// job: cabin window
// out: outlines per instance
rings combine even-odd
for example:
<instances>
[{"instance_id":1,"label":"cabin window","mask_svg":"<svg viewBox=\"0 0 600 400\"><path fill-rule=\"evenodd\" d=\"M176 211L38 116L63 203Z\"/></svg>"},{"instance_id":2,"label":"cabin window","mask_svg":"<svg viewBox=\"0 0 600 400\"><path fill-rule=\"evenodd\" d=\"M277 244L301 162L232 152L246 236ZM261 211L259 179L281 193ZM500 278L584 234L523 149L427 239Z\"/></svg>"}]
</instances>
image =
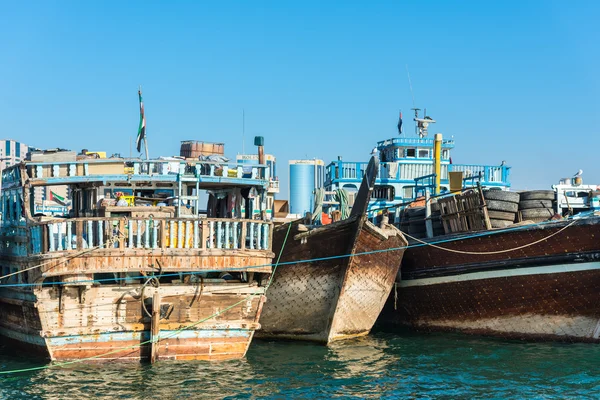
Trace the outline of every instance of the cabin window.
<instances>
[{"instance_id":1,"label":"cabin window","mask_svg":"<svg viewBox=\"0 0 600 400\"><path fill-rule=\"evenodd\" d=\"M429 150L427 149L419 149L418 152L418 157L421 158L429 158Z\"/></svg>"},{"instance_id":2,"label":"cabin window","mask_svg":"<svg viewBox=\"0 0 600 400\"><path fill-rule=\"evenodd\" d=\"M416 149L412 148L408 148L410 149L406 149L406 157L415 157L416 155Z\"/></svg>"},{"instance_id":3,"label":"cabin window","mask_svg":"<svg viewBox=\"0 0 600 400\"><path fill-rule=\"evenodd\" d=\"M375 185L375 186L371 194L371 199L375 200L376 199L380 200L382 199L388 201L393 201L395 197L395 188L390 185Z\"/></svg>"},{"instance_id":4,"label":"cabin window","mask_svg":"<svg viewBox=\"0 0 600 400\"><path fill-rule=\"evenodd\" d=\"M403 198L407 199L407 198L409 199L413 197L413 187L411 186L407 186L402 189L403 191Z\"/></svg>"},{"instance_id":5,"label":"cabin window","mask_svg":"<svg viewBox=\"0 0 600 400\"><path fill-rule=\"evenodd\" d=\"M449 151L447 150L443 150L442 153L442 158L444 159L448 159L449 155Z\"/></svg>"},{"instance_id":6,"label":"cabin window","mask_svg":"<svg viewBox=\"0 0 600 400\"><path fill-rule=\"evenodd\" d=\"M567 197L581 198L590 196L589 195L589 192L579 191L581 192L569 191L565 191L564 194Z\"/></svg>"}]
</instances>

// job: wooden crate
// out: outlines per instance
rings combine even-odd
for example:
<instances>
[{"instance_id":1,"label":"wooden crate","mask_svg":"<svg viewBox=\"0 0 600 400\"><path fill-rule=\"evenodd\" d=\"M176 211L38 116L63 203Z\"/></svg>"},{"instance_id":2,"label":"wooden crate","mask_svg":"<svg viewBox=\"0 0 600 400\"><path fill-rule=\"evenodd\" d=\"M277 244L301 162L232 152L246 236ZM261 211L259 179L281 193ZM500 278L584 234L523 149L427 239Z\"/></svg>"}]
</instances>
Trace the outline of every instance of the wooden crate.
<instances>
[{"instance_id":1,"label":"wooden crate","mask_svg":"<svg viewBox=\"0 0 600 400\"><path fill-rule=\"evenodd\" d=\"M438 200L444 230L446 234L450 233L476 231L489 229L490 225L486 207L479 192L475 191L471 191L444 198Z\"/></svg>"}]
</instances>

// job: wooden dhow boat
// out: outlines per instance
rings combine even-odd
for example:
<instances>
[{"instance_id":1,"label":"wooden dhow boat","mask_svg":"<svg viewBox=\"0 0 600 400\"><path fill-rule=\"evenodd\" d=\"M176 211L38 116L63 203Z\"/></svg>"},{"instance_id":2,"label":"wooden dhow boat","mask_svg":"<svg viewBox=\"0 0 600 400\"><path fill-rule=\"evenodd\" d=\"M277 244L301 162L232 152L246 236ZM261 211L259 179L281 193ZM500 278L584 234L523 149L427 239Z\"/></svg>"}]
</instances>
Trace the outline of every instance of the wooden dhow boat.
<instances>
[{"instance_id":1,"label":"wooden dhow boat","mask_svg":"<svg viewBox=\"0 0 600 400\"><path fill-rule=\"evenodd\" d=\"M365 335L369 333L384 305L396 277L406 242L401 232L393 226L378 227L367 220L366 210L378 169L377 158L372 158L367 168L358 194L348 219L307 230L300 220L276 227L273 236L273 250L276 255L282 254L276 264L272 283L268 290L268 300L265 305L261 319L261 330L257 332L257 337L313 341L327 344L333 341Z\"/></svg>"},{"instance_id":2,"label":"wooden dhow boat","mask_svg":"<svg viewBox=\"0 0 600 400\"><path fill-rule=\"evenodd\" d=\"M2 213L0 263L0 334L28 350L36 350L53 360L83 359L100 360L137 360L178 359L221 360L243 357L259 324L267 279L270 275L272 224L262 218L269 170L260 164L250 167L234 164L183 160L97 159L62 158L58 152L47 162L26 161L2 171ZM67 202L68 215L59 218L35 214L36 199L44 193ZM200 214L200 195L208 191L208 215Z\"/></svg>"},{"instance_id":3,"label":"wooden dhow boat","mask_svg":"<svg viewBox=\"0 0 600 400\"><path fill-rule=\"evenodd\" d=\"M600 217L592 214L580 214L570 218L548 220L556 213L562 213L560 209L545 208L553 202L553 191L534 191L521 193L498 191L485 192L490 216L505 217L510 223L504 228L448 233L428 238L409 238L410 245L404 255L398 282L377 324L387 327L401 325L427 331L450 331L523 340L545 340L575 342L600 342L600 246L597 239L600 235ZM451 222L456 228L469 212L465 211L442 217L448 229ZM510 214L514 220L520 220L519 215L531 215L533 209L547 221L524 221L512 224ZM591 191L574 187L570 205L582 200L581 193ZM540 204L538 208L523 208L535 203Z\"/></svg>"}]
</instances>

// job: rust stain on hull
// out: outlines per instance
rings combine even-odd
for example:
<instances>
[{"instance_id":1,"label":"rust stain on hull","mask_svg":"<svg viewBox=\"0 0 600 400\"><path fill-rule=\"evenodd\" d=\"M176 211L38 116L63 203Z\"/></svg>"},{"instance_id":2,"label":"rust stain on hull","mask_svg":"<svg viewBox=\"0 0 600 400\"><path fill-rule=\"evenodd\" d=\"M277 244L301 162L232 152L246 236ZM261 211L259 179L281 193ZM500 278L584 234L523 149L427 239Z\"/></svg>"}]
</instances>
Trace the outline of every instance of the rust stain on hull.
<instances>
[{"instance_id":1,"label":"rust stain on hull","mask_svg":"<svg viewBox=\"0 0 600 400\"><path fill-rule=\"evenodd\" d=\"M423 330L440 330L524 340L548 340L574 342L600 342L600 250L596 239L600 233L600 218L593 217L580 220L548 239L542 240L573 221L562 221L508 231L475 238L460 238L442 245L459 251L496 252L504 249L519 248L515 252L477 255L451 253L428 246L410 248L405 252L396 299L391 295L379 320L379 324L390 326L403 325ZM524 246L536 242L534 246Z\"/></svg>"},{"instance_id":2,"label":"rust stain on hull","mask_svg":"<svg viewBox=\"0 0 600 400\"><path fill-rule=\"evenodd\" d=\"M277 267L272 284L268 290L268 300L264 308L261 319L262 329L255 334L260 337L314 341L327 344L332 341L351 338L368 334L381 310L391 289L398 271L406 241L400 232L394 228L382 231L358 217L336 223L304 233L298 231L298 221L293 224L280 261L285 264ZM289 226L285 225L274 229L274 254L279 253ZM398 250L348 257L335 257L342 255L384 250L391 248L403 248ZM286 263L321 258L331 258L314 262Z\"/></svg>"},{"instance_id":3,"label":"rust stain on hull","mask_svg":"<svg viewBox=\"0 0 600 400\"><path fill-rule=\"evenodd\" d=\"M19 289L1 288L0 293L0 329L5 336L20 343L31 350L38 349L53 360L67 360L93 357L95 361L110 360L145 360L149 357L150 320L143 308L142 301L148 302L154 292L159 291L163 297L159 327L158 359L178 359L219 360L240 358L245 355L254 333L261 326L257 321L264 302L264 288L256 285L228 283L203 285L199 294L196 284L174 284L157 288L148 287L143 295L139 288L114 286L95 286L84 289L85 296L79 296L79 287L46 287L36 289L34 294L36 301L5 300L26 291Z\"/></svg>"}]
</instances>

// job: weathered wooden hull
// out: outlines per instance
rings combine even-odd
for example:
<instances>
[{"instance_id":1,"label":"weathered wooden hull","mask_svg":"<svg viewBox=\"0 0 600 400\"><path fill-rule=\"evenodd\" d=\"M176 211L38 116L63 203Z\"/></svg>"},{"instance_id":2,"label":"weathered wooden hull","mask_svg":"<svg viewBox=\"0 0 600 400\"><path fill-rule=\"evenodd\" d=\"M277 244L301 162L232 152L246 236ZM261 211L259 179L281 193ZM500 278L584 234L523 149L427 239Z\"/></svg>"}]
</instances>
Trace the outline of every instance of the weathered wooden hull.
<instances>
[{"instance_id":1,"label":"weathered wooden hull","mask_svg":"<svg viewBox=\"0 0 600 400\"><path fill-rule=\"evenodd\" d=\"M260 327L258 322L264 301L264 288L245 284L173 284L156 288L148 287L142 292L137 288L111 285L92 287L45 287L31 291L5 287L0 289L0 334L30 350L40 352L53 360L87 359L96 360L148 360L151 350L151 320L142 307L142 299L151 299L156 290L161 296L161 313L158 326L157 359L200 360L222 360L240 358L244 356L256 329Z\"/></svg>"},{"instance_id":2,"label":"weathered wooden hull","mask_svg":"<svg viewBox=\"0 0 600 400\"><path fill-rule=\"evenodd\" d=\"M284 245L279 265L275 270L273 282L268 290L268 298L261 319L261 330L256 332L258 337L313 341L327 344L332 341L360 336L368 334L381 310L391 289L398 271L406 240L396 228L383 231L368 222L361 221L361 217L356 217L304 233L298 231L298 222L293 223L286 242L287 224L274 229L273 247L276 258Z\"/></svg>"},{"instance_id":3,"label":"weathered wooden hull","mask_svg":"<svg viewBox=\"0 0 600 400\"><path fill-rule=\"evenodd\" d=\"M532 225L499 232L476 233L471 237L441 237L429 240L438 246L459 252L451 252L427 245L410 247L404 255L400 280L388 301L379 321L382 325L401 324L424 330L449 330L509 338L568 341L585 341L600 342L600 246L597 239L600 235L600 218L592 217L575 221L561 221L538 225ZM466 252L485 253L489 254L470 254Z\"/></svg>"}]
</instances>

